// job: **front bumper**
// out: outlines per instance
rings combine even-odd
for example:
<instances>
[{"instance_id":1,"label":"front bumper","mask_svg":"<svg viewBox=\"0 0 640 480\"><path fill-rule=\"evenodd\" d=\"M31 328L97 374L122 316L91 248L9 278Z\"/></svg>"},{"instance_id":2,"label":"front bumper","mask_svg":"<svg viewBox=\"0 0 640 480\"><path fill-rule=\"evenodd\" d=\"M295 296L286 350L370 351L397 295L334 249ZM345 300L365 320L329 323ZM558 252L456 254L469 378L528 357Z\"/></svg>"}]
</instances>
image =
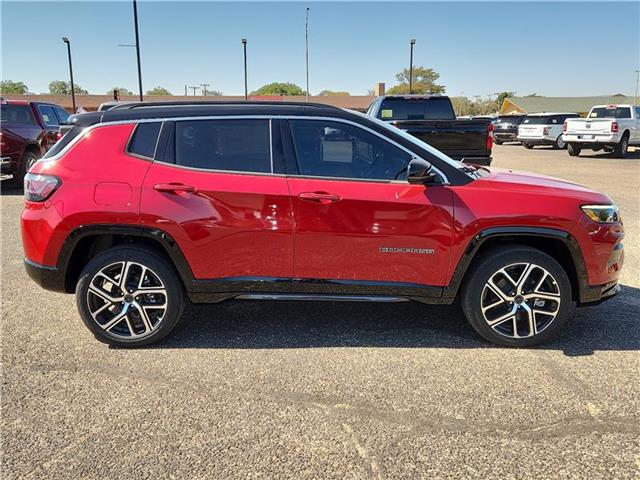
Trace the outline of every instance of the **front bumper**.
<instances>
[{"instance_id":1,"label":"front bumper","mask_svg":"<svg viewBox=\"0 0 640 480\"><path fill-rule=\"evenodd\" d=\"M591 286L584 290L583 290L579 306L596 306L616 296L621 291L621 287L617 281L606 284L597 286Z\"/></svg>"},{"instance_id":2,"label":"front bumper","mask_svg":"<svg viewBox=\"0 0 640 480\"><path fill-rule=\"evenodd\" d=\"M12 170L12 162L11 157L6 156L8 157L1 157L0 160L0 173L10 173Z\"/></svg>"},{"instance_id":3,"label":"front bumper","mask_svg":"<svg viewBox=\"0 0 640 480\"><path fill-rule=\"evenodd\" d=\"M24 263L26 271L30 278L34 281L41 287L47 290L64 293L66 293L65 288L65 275L56 267L42 265L25 258Z\"/></svg>"}]
</instances>

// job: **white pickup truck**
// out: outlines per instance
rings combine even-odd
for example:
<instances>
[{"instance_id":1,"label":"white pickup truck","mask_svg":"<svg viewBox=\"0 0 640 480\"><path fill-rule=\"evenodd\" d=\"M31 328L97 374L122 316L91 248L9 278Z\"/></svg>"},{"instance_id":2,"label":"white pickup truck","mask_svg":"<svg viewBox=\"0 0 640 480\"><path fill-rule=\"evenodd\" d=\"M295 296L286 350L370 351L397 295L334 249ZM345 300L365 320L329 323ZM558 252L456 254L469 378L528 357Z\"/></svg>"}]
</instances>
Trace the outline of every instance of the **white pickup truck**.
<instances>
[{"instance_id":1,"label":"white pickup truck","mask_svg":"<svg viewBox=\"0 0 640 480\"><path fill-rule=\"evenodd\" d=\"M629 146L640 146L640 106L634 105L598 105L593 107L585 119L567 119L563 126L563 140L568 146L568 153L572 156L578 156L583 149L589 149L595 151L603 150L609 152L613 152L616 157L625 158Z\"/></svg>"}]
</instances>

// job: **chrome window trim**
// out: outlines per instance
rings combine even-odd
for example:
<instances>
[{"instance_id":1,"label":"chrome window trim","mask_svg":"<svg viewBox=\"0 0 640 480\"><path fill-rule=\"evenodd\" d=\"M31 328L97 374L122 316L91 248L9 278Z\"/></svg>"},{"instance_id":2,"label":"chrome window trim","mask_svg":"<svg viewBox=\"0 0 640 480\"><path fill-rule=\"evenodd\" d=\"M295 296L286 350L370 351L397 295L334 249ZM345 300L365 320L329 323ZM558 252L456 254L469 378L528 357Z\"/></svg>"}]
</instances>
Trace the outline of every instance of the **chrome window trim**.
<instances>
[{"instance_id":1,"label":"chrome window trim","mask_svg":"<svg viewBox=\"0 0 640 480\"><path fill-rule=\"evenodd\" d=\"M171 121L218 120L257 119L270 119L270 125L273 119L287 120L294 119L328 121L348 124L364 130L384 140L413 156L420 157L416 153L391 139L368 127L350 120L328 116L288 115L212 115L210 116L159 117L139 119L130 119L98 123L85 128L56 155L42 160L47 161L53 161L57 160L89 133L96 129L110 126L137 123L149 123ZM341 179L355 181L397 183L409 183L406 181L336 177L336 179ZM448 177L437 166L432 167L444 180L437 185L450 185ZM334 178L332 177L322 177L286 175L297 178ZM239 172L224 170L219 172L256 174L256 172ZM183 168L182 166L165 162L159 162ZM205 171L215 171L208 169L201 169ZM272 142L272 134L269 141Z\"/></svg>"}]
</instances>

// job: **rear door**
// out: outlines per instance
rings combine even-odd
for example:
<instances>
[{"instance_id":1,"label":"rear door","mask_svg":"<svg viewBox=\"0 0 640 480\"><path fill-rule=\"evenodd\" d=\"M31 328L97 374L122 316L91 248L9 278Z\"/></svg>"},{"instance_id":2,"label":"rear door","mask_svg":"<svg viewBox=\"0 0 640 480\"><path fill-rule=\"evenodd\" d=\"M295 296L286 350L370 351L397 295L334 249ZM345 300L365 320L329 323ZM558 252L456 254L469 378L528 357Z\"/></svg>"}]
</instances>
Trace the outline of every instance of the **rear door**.
<instances>
[{"instance_id":1,"label":"rear door","mask_svg":"<svg viewBox=\"0 0 640 480\"><path fill-rule=\"evenodd\" d=\"M54 110L52 105L42 104L36 104L36 108L42 120L45 131L47 149L51 147L57 140L57 135L59 130L60 122Z\"/></svg>"},{"instance_id":2,"label":"rear door","mask_svg":"<svg viewBox=\"0 0 640 480\"><path fill-rule=\"evenodd\" d=\"M256 291L262 285L268 290L288 289L293 267L292 215L287 183L281 169L280 143L274 146L271 138L272 122L264 118L208 119L180 120L165 123L158 147L166 152L153 163L145 179L141 204L142 225L159 228L172 236L185 256L196 279L211 280L211 288L220 291L235 291L246 287Z\"/></svg>"},{"instance_id":3,"label":"rear door","mask_svg":"<svg viewBox=\"0 0 640 480\"><path fill-rule=\"evenodd\" d=\"M324 291L325 286L330 285L329 292L340 286L340 292L354 294L396 292L402 288L420 287L423 295L432 286L443 286L448 266L453 217L451 190L445 185L411 185L406 180L406 169L412 157L410 152L364 127L337 119L290 119L288 132L287 169L295 170L288 178L293 205L295 224L294 246L295 254L294 274L296 282L293 287L305 291Z\"/></svg>"}]
</instances>

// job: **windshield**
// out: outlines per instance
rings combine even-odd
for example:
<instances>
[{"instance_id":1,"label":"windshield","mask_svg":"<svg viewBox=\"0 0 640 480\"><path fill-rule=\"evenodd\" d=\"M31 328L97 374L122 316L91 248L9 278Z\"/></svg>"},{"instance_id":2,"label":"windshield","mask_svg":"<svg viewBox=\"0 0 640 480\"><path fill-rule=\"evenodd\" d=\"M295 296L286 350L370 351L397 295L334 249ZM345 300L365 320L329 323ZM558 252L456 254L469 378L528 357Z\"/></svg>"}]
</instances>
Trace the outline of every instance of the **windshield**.
<instances>
[{"instance_id":1,"label":"windshield","mask_svg":"<svg viewBox=\"0 0 640 480\"><path fill-rule=\"evenodd\" d=\"M350 110L350 112L374 122L378 125L392 132L401 136L417 146L427 151L458 170L467 168L468 166L459 161L453 159L436 149L403 130L395 127L381 120L364 114L360 112Z\"/></svg>"},{"instance_id":2,"label":"windshield","mask_svg":"<svg viewBox=\"0 0 640 480\"><path fill-rule=\"evenodd\" d=\"M631 114L630 107L621 107L609 106L607 107L594 107L589 114L589 118L616 118L620 119L625 118L631 118Z\"/></svg>"}]
</instances>

